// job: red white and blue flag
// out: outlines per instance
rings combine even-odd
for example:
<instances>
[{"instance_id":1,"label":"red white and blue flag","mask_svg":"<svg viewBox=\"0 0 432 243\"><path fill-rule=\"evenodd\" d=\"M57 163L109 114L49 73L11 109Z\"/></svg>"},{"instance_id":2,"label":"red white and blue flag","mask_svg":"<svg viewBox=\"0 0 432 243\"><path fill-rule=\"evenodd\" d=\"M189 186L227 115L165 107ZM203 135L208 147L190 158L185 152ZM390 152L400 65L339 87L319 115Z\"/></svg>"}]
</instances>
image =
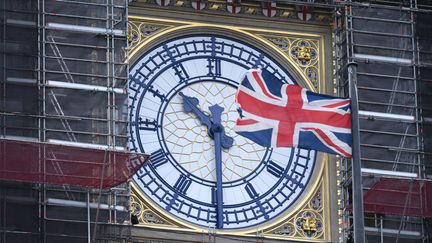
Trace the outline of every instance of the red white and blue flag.
<instances>
[{"instance_id":1,"label":"red white and blue flag","mask_svg":"<svg viewBox=\"0 0 432 243\"><path fill-rule=\"evenodd\" d=\"M351 146L352 141L351 132L350 100L314 93L297 85L284 83L266 70L252 69L247 72L243 81L239 86L236 96L236 102L238 103L240 116L237 121L234 130L239 134L265 147L296 147L316 150L334 154L339 154L345 157L352 157Z\"/></svg>"}]
</instances>

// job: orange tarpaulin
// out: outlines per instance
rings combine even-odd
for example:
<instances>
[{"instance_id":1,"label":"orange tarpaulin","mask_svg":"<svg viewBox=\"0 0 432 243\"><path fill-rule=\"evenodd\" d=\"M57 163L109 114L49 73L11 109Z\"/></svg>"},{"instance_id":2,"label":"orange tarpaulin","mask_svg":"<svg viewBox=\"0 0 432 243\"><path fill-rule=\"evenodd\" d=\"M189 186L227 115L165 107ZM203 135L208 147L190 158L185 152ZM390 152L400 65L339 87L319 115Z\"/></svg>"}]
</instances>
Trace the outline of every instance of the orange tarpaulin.
<instances>
[{"instance_id":1,"label":"orange tarpaulin","mask_svg":"<svg viewBox=\"0 0 432 243\"><path fill-rule=\"evenodd\" d=\"M95 188L111 188L127 181L130 177L134 175L147 159L148 155L120 151L104 150L52 144L45 143L0 139L0 180L5 180L64 185L72 185Z\"/></svg>"}]
</instances>

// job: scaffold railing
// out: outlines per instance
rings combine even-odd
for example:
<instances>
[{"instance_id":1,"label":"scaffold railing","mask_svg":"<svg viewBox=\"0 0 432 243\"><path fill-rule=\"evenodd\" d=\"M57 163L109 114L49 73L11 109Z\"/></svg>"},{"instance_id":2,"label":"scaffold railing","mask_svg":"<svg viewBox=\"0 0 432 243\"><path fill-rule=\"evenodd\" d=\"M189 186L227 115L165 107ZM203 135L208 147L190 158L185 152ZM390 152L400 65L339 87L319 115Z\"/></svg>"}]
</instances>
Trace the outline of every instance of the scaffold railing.
<instances>
[{"instance_id":1,"label":"scaffold railing","mask_svg":"<svg viewBox=\"0 0 432 243\"><path fill-rule=\"evenodd\" d=\"M424 123L425 115L424 95L419 90L421 68L425 65L426 58L421 58L422 46L417 36L425 36L420 28L424 23L419 22L419 17L430 11L430 4L423 1L408 1L372 0L370 1L344 1L334 10L334 37L336 72L338 91L341 96L348 95L347 64L353 62L357 63L357 74L360 112L361 160L363 185L366 234L368 240L380 242L396 241L403 242L409 239L413 242L426 242L430 239L428 235L428 220L431 216L427 208L429 203L428 194L430 181L424 179L429 178L424 159L428 152L424 137L426 132ZM351 167L349 161L342 159L340 176L341 194L341 242L348 242L352 240L351 183Z\"/></svg>"},{"instance_id":2,"label":"scaffold railing","mask_svg":"<svg viewBox=\"0 0 432 243\"><path fill-rule=\"evenodd\" d=\"M129 193L128 184L122 184L136 169L146 156L128 153L127 114L127 20L128 0L97 0L81 1L59 0L53 1L39 0L7 1L0 1L2 59L0 86L0 161L2 168L0 179L0 203L2 212L10 211L26 219L29 215L21 215L21 211L33 215L26 224L14 221L15 215L5 215L0 221L0 242L32 242L36 239L41 242L111 241L118 242L127 238L130 233L130 217L128 205ZM21 183L17 181L32 182L36 184Z\"/></svg>"}]
</instances>

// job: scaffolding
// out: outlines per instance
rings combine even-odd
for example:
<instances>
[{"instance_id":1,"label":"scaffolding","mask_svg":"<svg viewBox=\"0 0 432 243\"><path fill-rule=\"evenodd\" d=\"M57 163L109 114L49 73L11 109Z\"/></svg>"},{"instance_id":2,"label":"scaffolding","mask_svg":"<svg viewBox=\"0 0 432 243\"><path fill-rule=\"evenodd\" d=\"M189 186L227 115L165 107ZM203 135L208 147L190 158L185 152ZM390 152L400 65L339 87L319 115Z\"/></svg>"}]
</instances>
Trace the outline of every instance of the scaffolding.
<instances>
[{"instance_id":1,"label":"scaffolding","mask_svg":"<svg viewBox=\"0 0 432 243\"><path fill-rule=\"evenodd\" d=\"M10 172L12 162L24 165L29 161L35 162L28 169L30 174L38 173L39 177L27 180L35 183L0 181L0 242L125 242L130 236L129 188L127 183L105 190L106 175L115 180L123 171L116 171L120 162L120 154L127 152L127 77L128 69L126 52L127 42L127 14L128 0L93 0L83 1L61 0L28 0L16 1L0 0L1 27L0 110L0 126L2 179L6 179L4 171ZM97 160L97 168L87 171L86 178L75 178L75 183L53 182L50 178L66 178L72 174L68 172L79 164L95 164ZM21 148L22 153L10 153L14 148ZM97 158L89 158L90 154L96 154Z\"/></svg>"},{"instance_id":2,"label":"scaffolding","mask_svg":"<svg viewBox=\"0 0 432 243\"><path fill-rule=\"evenodd\" d=\"M426 102L432 87L425 84L431 80L431 71L426 75L425 66L431 67L430 45L431 41L430 34L426 34L426 16L430 19L431 9L430 1L410 0L403 1L378 0L374 1L343 1L334 11L334 29L335 73L339 96L349 96L348 64L355 63L359 102L361 159L362 185L364 200L365 231L368 242L430 242L430 217L427 208L431 202L429 198L432 191L430 187L430 166L425 158L430 154L430 146L425 143L431 132L425 128L425 120L429 119L430 102ZM341 194L341 232L340 242L352 242L352 200L351 196L352 186L352 171L350 161L342 159L340 176Z\"/></svg>"}]
</instances>

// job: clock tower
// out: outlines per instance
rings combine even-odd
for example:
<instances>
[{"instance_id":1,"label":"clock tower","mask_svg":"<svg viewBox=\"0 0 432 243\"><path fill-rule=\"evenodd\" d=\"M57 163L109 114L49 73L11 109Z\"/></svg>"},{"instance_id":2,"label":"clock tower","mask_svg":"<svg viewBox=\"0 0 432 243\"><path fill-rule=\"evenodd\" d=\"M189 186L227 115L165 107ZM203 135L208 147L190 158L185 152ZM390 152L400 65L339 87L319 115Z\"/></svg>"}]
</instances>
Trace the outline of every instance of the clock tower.
<instances>
[{"instance_id":1,"label":"clock tower","mask_svg":"<svg viewBox=\"0 0 432 243\"><path fill-rule=\"evenodd\" d=\"M252 237L274 241L301 241L326 242L335 240L337 236L336 168L338 158L311 150L292 148L266 148L236 134L233 129L238 113L234 100L237 87L248 69L258 68L286 83L297 84L317 92L333 94L333 81L331 65L331 38L329 18L325 11L306 13L306 18L300 18L296 8L251 2L181 1L138 1L130 4L129 15L129 61L130 65L128 130L131 137L129 146L133 150L151 155L149 160L134 177L132 184L131 211L138 222L133 229L135 239L178 240L180 235L186 241L211 241L217 239L236 242L247 241Z\"/></svg>"}]
</instances>

